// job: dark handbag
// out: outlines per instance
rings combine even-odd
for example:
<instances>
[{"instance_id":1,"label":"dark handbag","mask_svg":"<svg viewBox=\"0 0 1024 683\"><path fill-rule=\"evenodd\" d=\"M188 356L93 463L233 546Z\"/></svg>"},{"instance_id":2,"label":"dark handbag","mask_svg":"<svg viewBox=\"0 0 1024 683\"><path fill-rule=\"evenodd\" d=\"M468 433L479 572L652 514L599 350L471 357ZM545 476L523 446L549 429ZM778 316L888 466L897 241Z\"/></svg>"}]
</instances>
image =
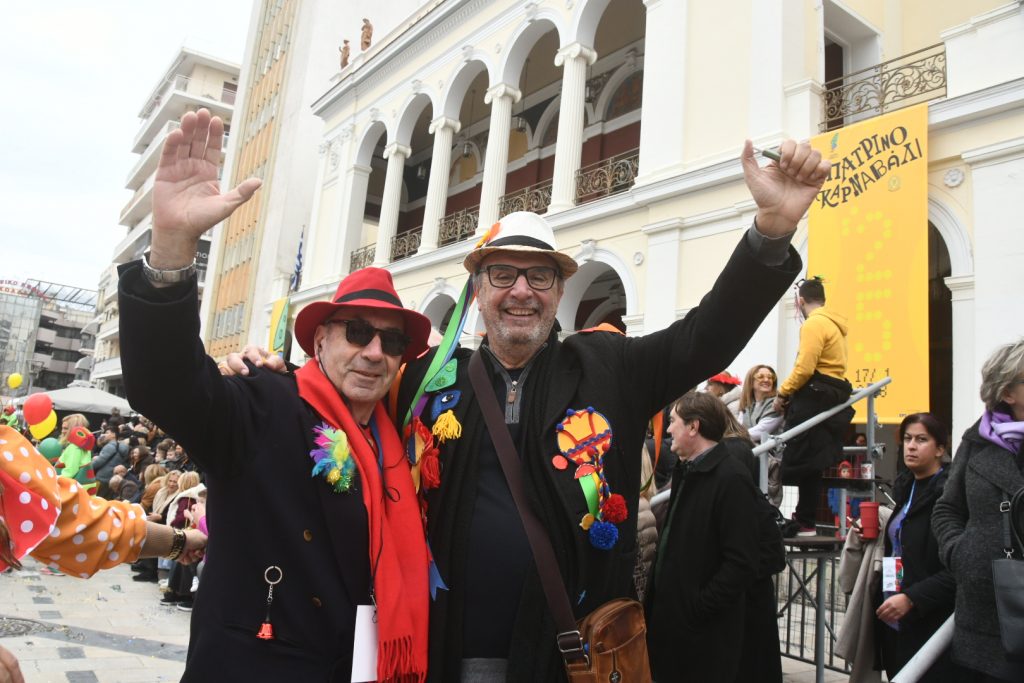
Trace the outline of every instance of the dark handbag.
<instances>
[{"instance_id":1,"label":"dark handbag","mask_svg":"<svg viewBox=\"0 0 1024 683\"><path fill-rule=\"evenodd\" d=\"M1009 660L1016 661L1024 661L1024 561L1014 557L1017 548L1024 547L1021 542L1021 534L1017 524L1024 498L1024 487L1013 495L1009 500L1004 492L1000 507L1003 523L1003 550L1006 556L992 561L993 585L1000 631L1001 642Z\"/></svg>"},{"instance_id":2,"label":"dark handbag","mask_svg":"<svg viewBox=\"0 0 1024 683\"><path fill-rule=\"evenodd\" d=\"M469 376L513 498L525 529L544 592L556 626L556 643L562 657L568 679L573 683L627 683L651 681L646 639L646 625L642 606L635 600L624 598L608 601L576 623L565 585L560 573L550 540L542 524L526 502L519 458L487 374L481 353L478 349L469 360Z\"/></svg>"}]
</instances>

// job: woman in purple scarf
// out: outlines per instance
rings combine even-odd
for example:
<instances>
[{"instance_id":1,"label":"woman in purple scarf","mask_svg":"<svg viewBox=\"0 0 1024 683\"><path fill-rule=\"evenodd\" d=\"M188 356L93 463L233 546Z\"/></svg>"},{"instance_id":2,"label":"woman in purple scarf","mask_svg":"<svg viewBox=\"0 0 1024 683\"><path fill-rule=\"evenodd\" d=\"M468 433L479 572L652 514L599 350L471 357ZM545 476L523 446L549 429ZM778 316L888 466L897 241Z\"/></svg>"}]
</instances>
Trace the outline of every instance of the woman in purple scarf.
<instances>
[{"instance_id":1,"label":"woman in purple scarf","mask_svg":"<svg viewBox=\"0 0 1024 683\"><path fill-rule=\"evenodd\" d=\"M983 365L980 395L985 404L984 414L964 435L953 462L943 495L935 504L932 521L942 563L954 574L957 583L955 627L952 649L953 659L971 670L973 677L969 681L1024 681L1024 662L1009 661L1001 643L992 581L991 560L1003 557L1003 521L999 506L1024 486L1024 454L1021 447L1024 440L1024 339L998 349ZM1015 555L1019 558L1024 548L1015 548Z\"/></svg>"}]
</instances>

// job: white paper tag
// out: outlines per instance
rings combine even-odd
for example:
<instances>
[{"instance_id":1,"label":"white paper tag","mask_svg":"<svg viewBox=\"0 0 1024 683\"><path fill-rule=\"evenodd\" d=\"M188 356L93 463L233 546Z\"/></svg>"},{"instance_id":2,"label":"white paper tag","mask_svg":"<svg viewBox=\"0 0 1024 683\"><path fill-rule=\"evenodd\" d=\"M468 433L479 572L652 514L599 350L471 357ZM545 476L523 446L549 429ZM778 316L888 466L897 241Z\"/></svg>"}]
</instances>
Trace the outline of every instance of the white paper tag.
<instances>
[{"instance_id":1,"label":"white paper tag","mask_svg":"<svg viewBox=\"0 0 1024 683\"><path fill-rule=\"evenodd\" d=\"M882 560L882 591L895 593L901 591L902 575L902 565L901 558L895 557L884 557Z\"/></svg>"},{"instance_id":2,"label":"white paper tag","mask_svg":"<svg viewBox=\"0 0 1024 683\"><path fill-rule=\"evenodd\" d=\"M378 636L375 605L358 605L355 626L352 672L351 683L364 683L377 681Z\"/></svg>"}]
</instances>

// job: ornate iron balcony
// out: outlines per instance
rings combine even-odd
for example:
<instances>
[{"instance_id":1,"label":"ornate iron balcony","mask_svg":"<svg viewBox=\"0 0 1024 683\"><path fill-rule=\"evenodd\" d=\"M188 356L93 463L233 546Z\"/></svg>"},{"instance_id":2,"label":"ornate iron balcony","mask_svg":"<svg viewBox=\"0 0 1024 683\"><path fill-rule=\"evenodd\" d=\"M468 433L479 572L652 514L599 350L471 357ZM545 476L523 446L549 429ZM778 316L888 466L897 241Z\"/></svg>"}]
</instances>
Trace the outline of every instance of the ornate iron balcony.
<instances>
[{"instance_id":1,"label":"ornate iron balcony","mask_svg":"<svg viewBox=\"0 0 1024 683\"><path fill-rule=\"evenodd\" d=\"M540 214L546 211L551 202L552 192L552 180L547 180L505 195L500 199L499 208L499 216L503 216L516 211L525 211Z\"/></svg>"},{"instance_id":2,"label":"ornate iron balcony","mask_svg":"<svg viewBox=\"0 0 1024 683\"><path fill-rule=\"evenodd\" d=\"M638 171L639 148L637 148L584 167L579 170L576 175L576 195L577 203L583 203L591 201L629 189L635 182Z\"/></svg>"},{"instance_id":3,"label":"ornate iron balcony","mask_svg":"<svg viewBox=\"0 0 1024 683\"><path fill-rule=\"evenodd\" d=\"M422 225L412 230L400 234L392 238L391 247L391 262L412 256L416 253L421 244L422 232Z\"/></svg>"},{"instance_id":4,"label":"ornate iron balcony","mask_svg":"<svg viewBox=\"0 0 1024 683\"><path fill-rule=\"evenodd\" d=\"M475 233L479 219L479 205L457 211L446 216L442 219L439 231L439 245L448 245L467 239Z\"/></svg>"},{"instance_id":5,"label":"ornate iron balcony","mask_svg":"<svg viewBox=\"0 0 1024 683\"><path fill-rule=\"evenodd\" d=\"M368 266L373 263L375 256L375 244L371 244L355 250L351 253L350 266L350 273Z\"/></svg>"},{"instance_id":6,"label":"ornate iron balcony","mask_svg":"<svg viewBox=\"0 0 1024 683\"><path fill-rule=\"evenodd\" d=\"M824 121L818 126L821 132L840 127L848 122L849 117L860 119L889 112L920 103L945 95L947 82L945 45L940 43L847 75L825 82L825 106Z\"/></svg>"}]
</instances>

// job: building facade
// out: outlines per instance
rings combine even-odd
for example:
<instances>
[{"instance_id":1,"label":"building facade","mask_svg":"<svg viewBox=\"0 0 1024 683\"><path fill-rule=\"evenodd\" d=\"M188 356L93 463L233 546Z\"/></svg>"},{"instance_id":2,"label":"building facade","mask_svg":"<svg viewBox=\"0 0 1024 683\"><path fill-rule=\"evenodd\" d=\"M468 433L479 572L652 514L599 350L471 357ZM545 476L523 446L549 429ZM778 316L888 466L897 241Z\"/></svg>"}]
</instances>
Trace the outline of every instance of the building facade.
<instances>
[{"instance_id":1,"label":"building facade","mask_svg":"<svg viewBox=\"0 0 1024 683\"><path fill-rule=\"evenodd\" d=\"M480 233L507 212L526 209L546 214L562 250L580 262L580 272L569 281L557 315L564 331L612 321L632 335L663 328L698 304L755 213L737 158L745 137L764 149L912 103L928 102L930 262L933 406L961 433L980 412L977 390L980 366L994 347L1019 336L1009 292L1020 291L1024 235L1013 227L1024 206L1024 57L1017 47L1024 38L1024 8L1019 0L978 0L962 3L878 0L696 3L679 0L599 0L549 1L450 0L426 3L354 63L311 104L324 125L310 212L303 283L291 309L331 295L339 277L369 263L390 268L404 301L443 327L466 276L460 263ZM791 301L783 300L728 370L738 375L757 362L769 362L783 375L792 367L799 329ZM877 107L856 108L856 82L882 93ZM464 341L472 345L483 325L474 315ZM793 241L806 258L808 233L804 224ZM249 305L269 311L270 299L257 292ZM243 341L264 342L266 325Z\"/></svg>"},{"instance_id":2,"label":"building facade","mask_svg":"<svg viewBox=\"0 0 1024 683\"><path fill-rule=\"evenodd\" d=\"M184 113L205 107L225 120L225 151L229 150L232 143L230 129L237 89L239 69L237 64L183 47L148 97L139 115L140 127L133 141L132 153L140 155L127 175L126 188L134 192L121 211L119 222L126 230L125 238L115 247L111 263L100 277L96 320L98 331L95 360L90 378L100 388L123 397L124 391L121 373L117 302L117 266L139 258L149 248L152 237L152 191L161 148L168 133L179 127L180 118ZM209 239L200 240L197 258L200 288L204 285L210 247Z\"/></svg>"},{"instance_id":3,"label":"building facade","mask_svg":"<svg viewBox=\"0 0 1024 683\"><path fill-rule=\"evenodd\" d=\"M15 396L67 387L74 380L87 378L95 336L90 326L95 314L96 292L37 280L28 280L24 282L5 282L0 285L0 377L3 381L2 392ZM15 372L23 376L22 385L13 391L8 387L7 378Z\"/></svg>"}]
</instances>

